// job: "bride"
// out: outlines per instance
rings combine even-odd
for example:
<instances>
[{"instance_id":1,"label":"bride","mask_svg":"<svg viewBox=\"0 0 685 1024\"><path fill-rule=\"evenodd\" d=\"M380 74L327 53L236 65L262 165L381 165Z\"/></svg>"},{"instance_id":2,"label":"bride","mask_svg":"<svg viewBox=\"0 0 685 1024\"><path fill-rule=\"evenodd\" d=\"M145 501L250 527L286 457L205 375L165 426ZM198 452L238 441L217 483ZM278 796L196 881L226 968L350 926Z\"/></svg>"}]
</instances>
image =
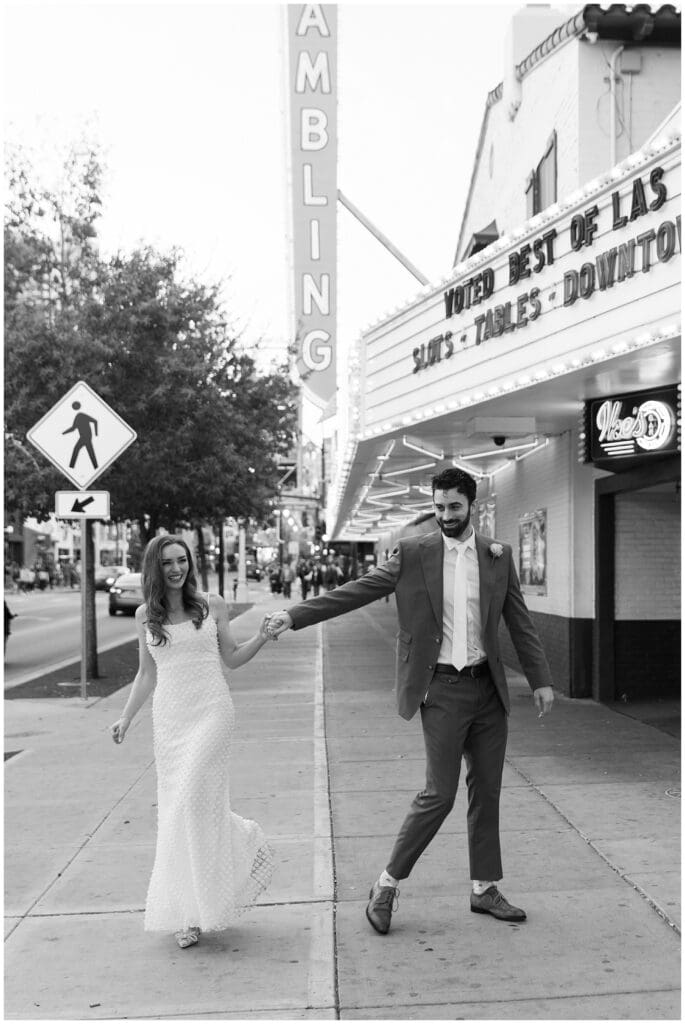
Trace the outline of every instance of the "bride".
<instances>
[{"instance_id":1,"label":"bride","mask_svg":"<svg viewBox=\"0 0 685 1024\"><path fill-rule=\"evenodd\" d=\"M232 812L230 802L230 749L234 723L233 704L220 661L234 669L248 662L267 641L266 617L254 637L238 645L231 635L227 605L220 596L199 594L190 550L182 538L168 534L151 539L144 553L142 571L144 603L136 610L136 627L139 643L139 668L121 717L110 728L115 743L122 743L134 717L152 692L153 730L158 792L158 827L155 859L146 902L144 930L173 932L181 949L198 943L200 932L225 929L269 885L274 857L259 825Z\"/></svg>"}]
</instances>

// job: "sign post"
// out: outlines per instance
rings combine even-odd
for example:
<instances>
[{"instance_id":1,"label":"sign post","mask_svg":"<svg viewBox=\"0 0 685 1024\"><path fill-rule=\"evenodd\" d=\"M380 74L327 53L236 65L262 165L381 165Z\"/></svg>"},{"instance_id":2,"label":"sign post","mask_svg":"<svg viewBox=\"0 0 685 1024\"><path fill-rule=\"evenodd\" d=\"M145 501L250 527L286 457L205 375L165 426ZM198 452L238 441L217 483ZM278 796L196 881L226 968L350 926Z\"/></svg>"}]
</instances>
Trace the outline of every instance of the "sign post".
<instances>
[{"instance_id":1,"label":"sign post","mask_svg":"<svg viewBox=\"0 0 685 1024\"><path fill-rule=\"evenodd\" d=\"M83 381L78 381L27 433L27 439L78 488L78 492L55 492L55 513L58 518L81 519L81 698L87 698L87 656L89 635L88 620L88 575L92 529L89 519L110 518L109 492L87 492L90 485L133 443L137 435L114 410Z\"/></svg>"},{"instance_id":2,"label":"sign post","mask_svg":"<svg viewBox=\"0 0 685 1024\"><path fill-rule=\"evenodd\" d=\"M88 640L88 599L86 582L88 578L88 545L90 529L90 523L83 518L80 529L81 559L81 591L80 595L81 615L81 655L80 678L80 693L83 700L87 699L87 662Z\"/></svg>"}]
</instances>

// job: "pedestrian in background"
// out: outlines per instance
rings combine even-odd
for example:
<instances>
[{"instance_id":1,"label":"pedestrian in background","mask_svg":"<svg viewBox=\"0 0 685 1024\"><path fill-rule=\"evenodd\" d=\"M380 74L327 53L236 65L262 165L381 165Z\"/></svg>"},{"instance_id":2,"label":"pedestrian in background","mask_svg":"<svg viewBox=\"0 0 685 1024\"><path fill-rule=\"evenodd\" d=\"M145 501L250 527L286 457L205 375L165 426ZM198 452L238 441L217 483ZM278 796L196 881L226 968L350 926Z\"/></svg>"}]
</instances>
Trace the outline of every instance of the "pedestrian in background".
<instances>
[{"instance_id":1,"label":"pedestrian in background","mask_svg":"<svg viewBox=\"0 0 685 1024\"><path fill-rule=\"evenodd\" d=\"M8 636L11 634L11 621L17 616L11 612L6 601L4 601L4 651L6 654Z\"/></svg>"},{"instance_id":2,"label":"pedestrian in background","mask_svg":"<svg viewBox=\"0 0 685 1024\"><path fill-rule=\"evenodd\" d=\"M312 579L311 568L311 564L304 559L302 559L298 566L298 575L300 582L300 587L302 600L306 600L307 598Z\"/></svg>"},{"instance_id":3,"label":"pedestrian in background","mask_svg":"<svg viewBox=\"0 0 685 1024\"><path fill-rule=\"evenodd\" d=\"M323 575L320 563L318 561L313 564L311 575L311 583L313 595L318 598L320 591L323 582Z\"/></svg>"},{"instance_id":4,"label":"pedestrian in background","mask_svg":"<svg viewBox=\"0 0 685 1024\"><path fill-rule=\"evenodd\" d=\"M506 921L524 921L526 913L508 902L496 886L502 875L499 827L499 807L510 704L498 639L500 617L505 621L541 716L552 708L553 696L551 675L542 646L522 596L510 546L476 534L470 522L477 482L459 469L448 469L432 478L434 512L438 530L401 539L389 559L357 580L272 616L269 631L275 637L289 628L297 629L340 615L395 592L399 627L397 647L396 694L400 716L410 720L420 708L427 759L425 788L415 797L384 870L371 887L366 913L371 926L382 935L388 932L399 893L399 881L406 878L454 806L463 755L467 765L469 866L472 883L470 909Z\"/></svg>"},{"instance_id":5,"label":"pedestrian in background","mask_svg":"<svg viewBox=\"0 0 685 1024\"><path fill-rule=\"evenodd\" d=\"M291 598L292 584L295 574L291 563L289 561L283 566L282 575L283 596L287 599Z\"/></svg>"},{"instance_id":6,"label":"pedestrian in background","mask_svg":"<svg viewBox=\"0 0 685 1024\"><path fill-rule=\"evenodd\" d=\"M172 931L181 949L198 943L201 931L224 930L270 883L273 855L258 824L233 813L230 802L230 750L234 727L234 708L221 663L235 669L251 660L267 640L266 618L256 634L241 645L235 642L230 631L228 609L221 596L198 593L196 573L188 545L179 537L165 534L150 541L143 556L142 579L144 602L135 612L139 649L139 668L122 715L110 728L115 743L122 743L135 716L152 692L154 747L158 785L158 828L155 859L145 907L145 931Z\"/></svg>"}]
</instances>

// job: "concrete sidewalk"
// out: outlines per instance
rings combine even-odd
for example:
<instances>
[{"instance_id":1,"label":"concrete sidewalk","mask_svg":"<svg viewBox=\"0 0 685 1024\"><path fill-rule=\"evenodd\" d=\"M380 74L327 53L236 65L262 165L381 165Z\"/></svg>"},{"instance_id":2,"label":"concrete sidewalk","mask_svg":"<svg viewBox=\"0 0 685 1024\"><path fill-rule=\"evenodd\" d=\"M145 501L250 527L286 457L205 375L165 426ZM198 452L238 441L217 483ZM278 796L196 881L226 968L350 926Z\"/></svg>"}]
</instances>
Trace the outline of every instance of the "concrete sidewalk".
<instances>
[{"instance_id":1,"label":"concrete sidewalk","mask_svg":"<svg viewBox=\"0 0 685 1024\"><path fill-rule=\"evenodd\" d=\"M232 796L237 812L258 819L271 838L278 864L271 889L239 925L182 952L170 938L142 932L143 905L154 850L155 790L149 707L139 714L123 747L114 746L107 730L126 700L127 689L84 706L79 699L5 702L6 748L24 751L6 763L6 877L5 1016L10 1019L205 1018L228 1019L679 1019L679 767L680 743L662 732L590 702L559 699L550 718L538 720L525 682L511 676L513 705L502 807L505 894L529 912L525 925L507 925L469 912L464 795L402 889L392 929L386 937L376 935L363 916L370 883L383 866L409 802L423 783L423 746L418 718L407 724L396 715L393 694L394 602L380 602L318 627L286 635L230 677L239 730L233 758ZM251 634L264 612L283 604L268 595L231 625L239 640Z\"/></svg>"}]
</instances>

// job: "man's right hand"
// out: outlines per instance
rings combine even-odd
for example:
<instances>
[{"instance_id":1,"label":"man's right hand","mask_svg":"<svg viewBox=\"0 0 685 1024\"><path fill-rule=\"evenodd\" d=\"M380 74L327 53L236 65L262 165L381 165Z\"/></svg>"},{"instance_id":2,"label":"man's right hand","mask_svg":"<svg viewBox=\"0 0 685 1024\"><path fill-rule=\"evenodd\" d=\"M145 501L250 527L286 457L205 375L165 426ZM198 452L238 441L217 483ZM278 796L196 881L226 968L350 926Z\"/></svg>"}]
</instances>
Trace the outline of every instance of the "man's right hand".
<instances>
[{"instance_id":1,"label":"man's right hand","mask_svg":"<svg viewBox=\"0 0 685 1024\"><path fill-rule=\"evenodd\" d=\"M292 627L293 623L291 618L287 611L283 610L271 615L268 622L267 631L269 635L272 639L277 640L280 635Z\"/></svg>"},{"instance_id":2,"label":"man's right hand","mask_svg":"<svg viewBox=\"0 0 685 1024\"><path fill-rule=\"evenodd\" d=\"M131 721L126 718L122 717L110 727L111 734L113 739L116 744L120 744L123 741Z\"/></svg>"}]
</instances>

